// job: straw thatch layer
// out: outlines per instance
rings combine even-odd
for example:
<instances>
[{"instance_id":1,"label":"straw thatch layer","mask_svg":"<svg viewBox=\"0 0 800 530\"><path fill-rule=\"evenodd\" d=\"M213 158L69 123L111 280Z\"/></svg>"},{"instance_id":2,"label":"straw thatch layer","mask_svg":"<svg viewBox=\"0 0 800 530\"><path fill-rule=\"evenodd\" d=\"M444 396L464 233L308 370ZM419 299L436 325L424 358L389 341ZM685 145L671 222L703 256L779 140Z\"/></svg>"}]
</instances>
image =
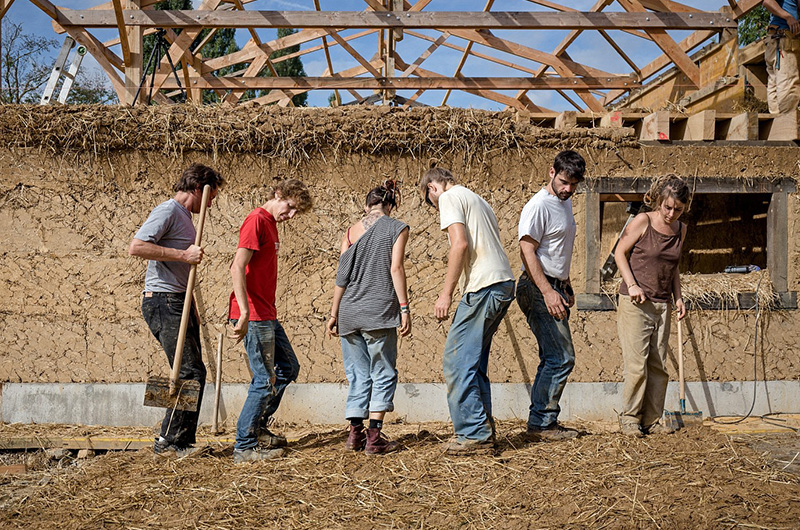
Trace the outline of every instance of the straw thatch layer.
<instances>
[{"instance_id":1,"label":"straw thatch layer","mask_svg":"<svg viewBox=\"0 0 800 530\"><path fill-rule=\"evenodd\" d=\"M388 108L362 107L319 108L241 107L232 108L185 105L151 107L0 105L0 147L24 147L43 148L50 151L75 150L99 153L115 150L138 149L172 153L194 150L218 153L253 153L300 162L323 150L354 152L369 154L400 153L418 156L439 156L454 150L463 151L467 157L500 150L514 150L533 147L614 148L637 146L632 128L559 130L538 128L527 119L518 120L514 112L494 112L470 109L419 108L406 111Z\"/></svg>"}]
</instances>

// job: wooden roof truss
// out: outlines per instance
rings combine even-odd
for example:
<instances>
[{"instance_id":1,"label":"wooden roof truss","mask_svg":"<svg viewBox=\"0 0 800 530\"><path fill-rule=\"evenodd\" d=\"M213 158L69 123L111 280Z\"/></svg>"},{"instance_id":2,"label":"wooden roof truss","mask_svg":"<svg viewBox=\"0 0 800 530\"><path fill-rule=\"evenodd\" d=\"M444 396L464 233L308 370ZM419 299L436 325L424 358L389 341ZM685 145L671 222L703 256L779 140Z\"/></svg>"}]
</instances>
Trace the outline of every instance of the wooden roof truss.
<instances>
[{"instance_id":1,"label":"wooden roof truss","mask_svg":"<svg viewBox=\"0 0 800 530\"><path fill-rule=\"evenodd\" d=\"M352 102L378 102L415 106L426 91L440 91L442 106L450 100L452 91L463 91L525 112L544 112L549 110L533 101L530 91L553 90L579 111L604 112L604 106L622 97L668 67L675 65L692 85L700 90L700 72L688 54L721 32L735 31L738 18L759 4L759 0L716 0L718 11L702 11L673 0L597 0L587 12L571 9L566 1L529 0L531 11L501 11L501 2L487 0L482 11L434 11L434 0L364 0L363 11L324 11L319 0L304 11L259 11L246 9L253 0L206 0L194 11L154 11L155 0L112 0L86 10L68 10L45 0L19 0L32 2L52 18L55 32L69 34L92 54L109 78L121 102L129 105L139 87L143 66L143 36L166 28L170 59L179 67L180 84L186 89L188 100L201 101L203 90L214 90L225 103L274 103L291 106L291 96L313 90L334 90L338 101L352 98ZM247 31L251 37L239 52L208 59L201 55L202 45L191 47L205 28L213 32L220 28L236 28ZM588 56L577 41L584 32L596 32L628 71L608 73L608 59L580 62L573 57ZM274 64L298 56L324 61L325 70L312 77L278 77ZM170 95L179 88L165 55L152 82L155 102L171 103ZM635 47L652 47L655 60L640 66L633 60L628 35L636 37ZM561 38L554 48L540 49L529 43L537 41L530 33L545 31ZM264 42L257 29L295 27L296 33ZM439 49L458 52L459 62L429 60ZM116 29L117 37L103 41L95 35L96 29ZM299 45L301 51L271 60L272 52ZM246 101L241 98L249 90L261 90L264 95ZM347 61L335 62L332 50L343 50ZM679 42L671 34L678 30L692 32ZM0 0L1 17L14 0ZM150 75L141 92L150 93ZM407 96L398 97L397 90L409 91ZM500 71L502 75L473 75ZM270 77L259 76L268 69Z\"/></svg>"}]
</instances>

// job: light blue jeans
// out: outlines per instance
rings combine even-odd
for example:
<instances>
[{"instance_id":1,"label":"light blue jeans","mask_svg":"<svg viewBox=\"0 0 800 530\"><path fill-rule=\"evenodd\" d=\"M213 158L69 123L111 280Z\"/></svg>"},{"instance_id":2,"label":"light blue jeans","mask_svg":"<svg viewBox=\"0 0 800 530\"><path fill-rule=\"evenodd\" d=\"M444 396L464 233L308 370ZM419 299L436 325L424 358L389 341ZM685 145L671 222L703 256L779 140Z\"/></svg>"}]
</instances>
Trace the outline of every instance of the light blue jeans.
<instances>
[{"instance_id":1,"label":"light blue jeans","mask_svg":"<svg viewBox=\"0 0 800 530\"><path fill-rule=\"evenodd\" d=\"M252 377L247 396L237 423L237 428L235 448L243 450L256 446L259 427L265 427L270 417L276 412L287 386L296 379L299 373L299 363L283 328L278 321L249 321L248 330L243 342L248 356ZM270 379L272 369L275 373L276 381L274 387ZM234 326L237 320L230 321Z\"/></svg>"},{"instance_id":2,"label":"light blue jeans","mask_svg":"<svg viewBox=\"0 0 800 530\"><path fill-rule=\"evenodd\" d=\"M341 337L341 343L345 372L349 385L345 414L345 418L367 418L370 412L388 412L394 410L393 400L398 380L398 373L396 369L397 347L397 333L395 328L367 331L357 331Z\"/></svg>"},{"instance_id":3,"label":"light blue jeans","mask_svg":"<svg viewBox=\"0 0 800 530\"><path fill-rule=\"evenodd\" d=\"M528 429L542 429L556 424L560 409L559 401L575 363L575 355L568 321L569 317L569 309L565 319L557 320L549 314L542 293L525 273L517 283L517 300L538 343L540 361L531 391L531 403L528 422ZM556 289L566 302L567 298L565 293Z\"/></svg>"},{"instance_id":4,"label":"light blue jeans","mask_svg":"<svg viewBox=\"0 0 800 530\"><path fill-rule=\"evenodd\" d=\"M488 376L488 361L492 339L514 298L514 281L510 280L489 286L476 292L464 294L457 308L446 341L443 356L444 377L447 385L447 401L456 436L459 441L485 441L493 438L493 426L490 382Z\"/></svg>"}]
</instances>

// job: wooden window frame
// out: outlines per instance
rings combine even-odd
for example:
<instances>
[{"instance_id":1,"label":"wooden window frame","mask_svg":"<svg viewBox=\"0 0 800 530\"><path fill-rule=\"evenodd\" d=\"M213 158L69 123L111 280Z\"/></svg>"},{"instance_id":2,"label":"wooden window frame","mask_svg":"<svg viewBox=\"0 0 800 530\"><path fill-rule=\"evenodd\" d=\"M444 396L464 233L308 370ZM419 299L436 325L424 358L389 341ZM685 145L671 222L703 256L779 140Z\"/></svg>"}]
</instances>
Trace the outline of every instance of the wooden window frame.
<instances>
[{"instance_id":1,"label":"wooden window frame","mask_svg":"<svg viewBox=\"0 0 800 530\"><path fill-rule=\"evenodd\" d=\"M782 309L797 309L797 293L788 290L788 202L789 193L796 192L796 183L790 178L773 179L761 177L748 179L719 177L699 177L691 179L692 193L711 194L726 194L751 193L770 194L770 203L767 215L767 269L778 299L777 306ZM577 309L582 310L615 310L617 304L609 295L601 292L601 267L606 257L601 250L601 202L613 202L623 200L632 200L631 195L641 195L649 189L652 180L648 178L632 177L601 177L589 180L579 193L584 196L585 210L584 235L586 260L584 293L577 295ZM748 308L754 305L755 293L740 293L739 298L739 307ZM703 304L702 309L718 309L731 307L720 300Z\"/></svg>"}]
</instances>

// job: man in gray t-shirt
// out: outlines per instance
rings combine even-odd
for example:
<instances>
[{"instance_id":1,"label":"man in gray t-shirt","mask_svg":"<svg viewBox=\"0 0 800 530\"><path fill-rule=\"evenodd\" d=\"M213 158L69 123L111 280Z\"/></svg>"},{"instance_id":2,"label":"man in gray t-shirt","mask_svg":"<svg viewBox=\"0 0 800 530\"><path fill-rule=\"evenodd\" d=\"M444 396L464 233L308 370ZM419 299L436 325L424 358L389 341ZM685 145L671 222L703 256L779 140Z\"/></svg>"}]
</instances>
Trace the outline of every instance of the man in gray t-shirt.
<instances>
[{"instance_id":1,"label":"man in gray t-shirt","mask_svg":"<svg viewBox=\"0 0 800 530\"><path fill-rule=\"evenodd\" d=\"M562 427L557 420L560 410L559 401L575 362L575 355L568 322L569 312L575 301L569 275L571 258L576 229L570 198L580 182L584 180L585 161L577 152L567 150L558 154L549 172L550 182L523 207L518 231L521 256L524 270L517 284L517 300L538 343L540 361L531 390L531 404L525 438L529 441L550 441L577 437L577 431Z\"/></svg>"},{"instance_id":2,"label":"man in gray t-shirt","mask_svg":"<svg viewBox=\"0 0 800 530\"><path fill-rule=\"evenodd\" d=\"M204 250L194 244L196 232L192 222L192 214L200 212L202 201L202 188L209 184L212 190L209 200L209 208L224 180L214 169L198 164L194 164L185 170L174 187L175 196L156 207L134 236L128 254L148 260L142 303L142 313L151 331L164 350L171 366L174 359L184 300L191 266L200 263ZM200 384L197 411L167 410L162 424L160 437L155 440L154 449L155 454L185 456L195 451L193 447L206 374L201 355L199 324L196 309L193 302L183 353L179 376L183 380L197 380Z\"/></svg>"}]
</instances>

